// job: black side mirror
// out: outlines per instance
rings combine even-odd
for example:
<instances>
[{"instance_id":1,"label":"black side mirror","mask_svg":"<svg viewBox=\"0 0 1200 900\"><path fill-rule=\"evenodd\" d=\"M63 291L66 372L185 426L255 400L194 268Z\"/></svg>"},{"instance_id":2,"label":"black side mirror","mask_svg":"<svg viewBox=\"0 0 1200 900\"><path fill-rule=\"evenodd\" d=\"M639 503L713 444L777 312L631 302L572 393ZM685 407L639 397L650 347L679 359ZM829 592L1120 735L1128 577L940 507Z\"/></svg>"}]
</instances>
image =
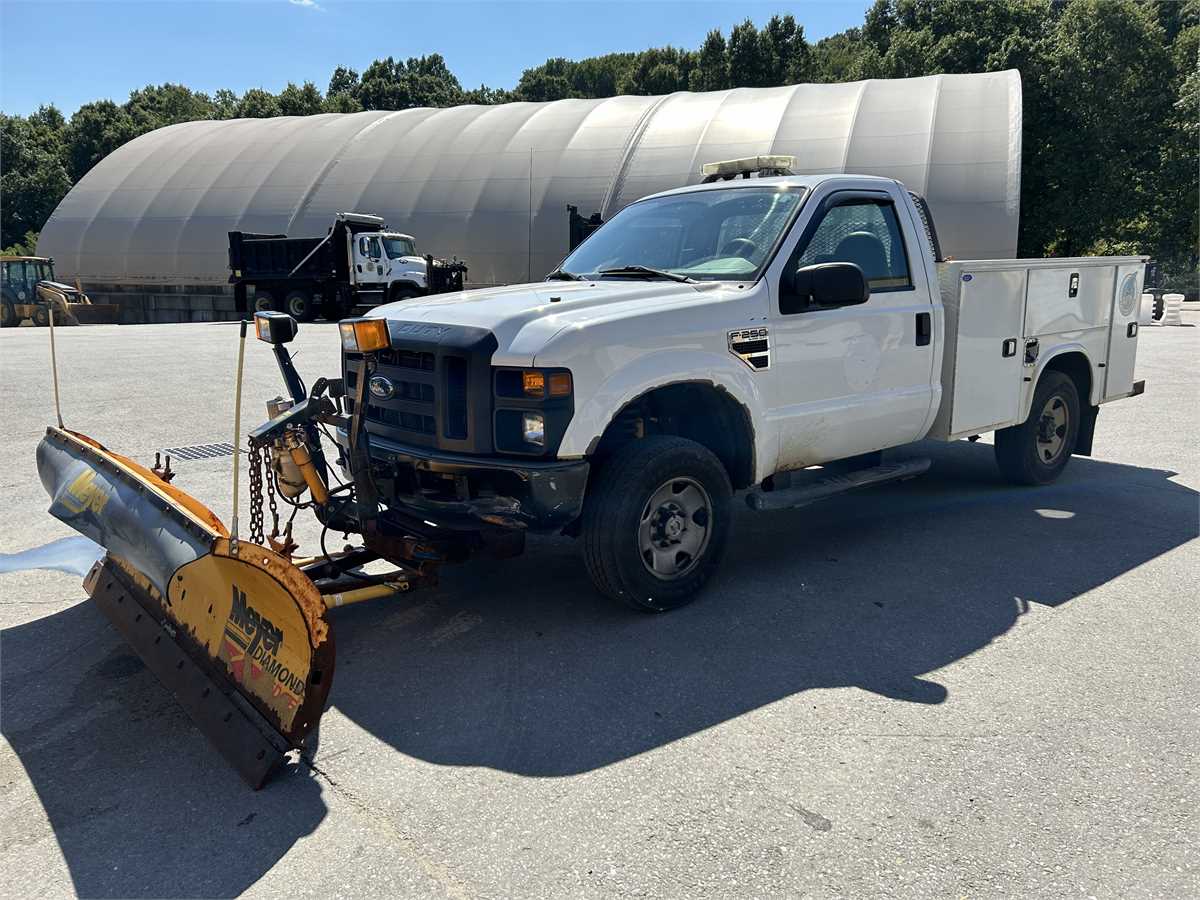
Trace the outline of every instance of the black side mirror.
<instances>
[{"instance_id":1,"label":"black side mirror","mask_svg":"<svg viewBox=\"0 0 1200 900\"><path fill-rule=\"evenodd\" d=\"M864 304L869 299L870 289L864 274L858 265L846 262L831 262L811 265L799 268L787 279L781 301L781 312L786 314L801 312L812 306L824 306L828 307Z\"/></svg>"}]
</instances>

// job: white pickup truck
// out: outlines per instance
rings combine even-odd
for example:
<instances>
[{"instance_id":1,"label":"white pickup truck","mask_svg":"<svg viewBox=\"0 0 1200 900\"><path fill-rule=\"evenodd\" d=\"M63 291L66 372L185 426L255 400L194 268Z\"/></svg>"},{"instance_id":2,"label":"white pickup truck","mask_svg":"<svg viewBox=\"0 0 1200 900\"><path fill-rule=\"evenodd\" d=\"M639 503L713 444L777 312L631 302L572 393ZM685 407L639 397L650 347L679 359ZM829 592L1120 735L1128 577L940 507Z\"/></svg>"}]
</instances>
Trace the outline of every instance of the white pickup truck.
<instances>
[{"instance_id":1,"label":"white pickup truck","mask_svg":"<svg viewBox=\"0 0 1200 900\"><path fill-rule=\"evenodd\" d=\"M885 463L881 451L929 438L950 441L994 431L999 470L1016 484L1043 484L1056 479L1074 453L1089 454L1098 410L1106 402L1142 393L1133 378L1143 257L940 261L936 231L924 202L895 180L849 174L726 179L649 196L623 209L567 257L545 282L406 301L342 324L345 407L366 433L370 456L350 454L349 428L340 429L341 467L359 485L366 466L381 510L371 528L425 534L558 529L581 537L587 568L600 591L642 609L663 610L688 602L712 574L725 548L735 490L757 511L800 506L842 491L921 474L928 460ZM355 323L386 320L386 342L358 345Z\"/></svg>"},{"instance_id":2,"label":"white pickup truck","mask_svg":"<svg viewBox=\"0 0 1200 900\"><path fill-rule=\"evenodd\" d=\"M173 484L169 461L150 470L76 432L52 426L38 448L38 469L54 515L107 548L84 584L93 600L254 787L317 725L335 671L331 609L436 584L438 566L479 552L520 553L528 529L559 530L581 538L587 569L600 591L642 610L661 611L689 602L716 569L727 542L735 490L757 511L802 506L847 490L919 475L929 460L884 461L882 451L926 438L953 440L992 431L1002 474L1021 485L1056 479L1074 453L1089 453L1098 410L1106 402L1142 392L1133 375L1143 258L939 261L937 236L925 205L894 180L846 175L782 176L712 182L651 196L627 206L572 252L546 282L408 300L339 323L343 377L315 378L307 390L285 345L296 336L297 321L282 310L255 314L255 334L271 344L291 397L270 401L271 419L249 433L250 528L244 536ZM319 556L297 558L289 524L281 532L276 496L297 508L312 508L323 527ZM328 428L347 481L333 485L321 438ZM327 532L362 535L362 545L326 550ZM383 560L393 571L365 570Z\"/></svg>"}]
</instances>

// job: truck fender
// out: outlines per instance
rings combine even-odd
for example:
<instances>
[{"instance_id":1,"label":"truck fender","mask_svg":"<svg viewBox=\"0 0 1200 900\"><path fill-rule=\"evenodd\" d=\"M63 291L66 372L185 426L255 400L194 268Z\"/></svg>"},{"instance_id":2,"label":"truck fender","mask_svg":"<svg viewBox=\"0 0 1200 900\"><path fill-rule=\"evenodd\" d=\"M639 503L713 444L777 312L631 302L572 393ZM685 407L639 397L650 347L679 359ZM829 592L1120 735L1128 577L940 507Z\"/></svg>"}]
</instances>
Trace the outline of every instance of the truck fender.
<instances>
[{"instance_id":1,"label":"truck fender","mask_svg":"<svg viewBox=\"0 0 1200 900\"><path fill-rule=\"evenodd\" d=\"M1054 346L1048 350L1043 347L1035 366L1025 370L1025 376L1028 380L1023 382L1021 402L1017 422L1025 422L1030 414L1033 396L1040 378L1053 360L1070 353L1080 354L1087 362L1090 374L1090 384L1088 396L1080 398L1086 413L1089 408L1097 405L1102 392L1103 370L1099 369L1087 347L1078 341L1068 341Z\"/></svg>"},{"instance_id":2,"label":"truck fender","mask_svg":"<svg viewBox=\"0 0 1200 900\"><path fill-rule=\"evenodd\" d=\"M760 480L773 470L777 455L776 434L761 426L766 420L765 384L756 379L755 372L736 359L717 353L678 350L648 353L612 373L599 384L576 410L559 449L559 458L582 458L593 450L608 426L628 404L654 390L674 384L707 383L728 393L746 412L754 434L755 481Z\"/></svg>"}]
</instances>

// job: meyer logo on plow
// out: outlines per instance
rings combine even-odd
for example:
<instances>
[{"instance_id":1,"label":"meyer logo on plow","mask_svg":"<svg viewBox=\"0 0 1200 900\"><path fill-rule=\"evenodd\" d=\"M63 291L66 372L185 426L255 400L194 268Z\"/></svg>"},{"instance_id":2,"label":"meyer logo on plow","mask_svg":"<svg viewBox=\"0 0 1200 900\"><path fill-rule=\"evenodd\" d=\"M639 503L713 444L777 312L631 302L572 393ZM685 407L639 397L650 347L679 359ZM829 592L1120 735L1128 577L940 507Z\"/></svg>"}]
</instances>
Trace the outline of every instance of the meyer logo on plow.
<instances>
[{"instance_id":1,"label":"meyer logo on plow","mask_svg":"<svg viewBox=\"0 0 1200 900\"><path fill-rule=\"evenodd\" d=\"M96 483L96 472L89 469L80 474L67 488L61 498L62 505L73 513L78 514L87 509L97 514L101 512L108 501L109 496L102 486Z\"/></svg>"},{"instance_id":2,"label":"meyer logo on plow","mask_svg":"<svg viewBox=\"0 0 1200 900\"><path fill-rule=\"evenodd\" d=\"M232 588L232 602L224 633L225 641L222 654L236 680L243 684L265 676L272 680L271 697L282 697L292 710L302 701L305 687L304 679L293 672L277 658L284 639L283 631L248 603L246 593L235 584Z\"/></svg>"}]
</instances>

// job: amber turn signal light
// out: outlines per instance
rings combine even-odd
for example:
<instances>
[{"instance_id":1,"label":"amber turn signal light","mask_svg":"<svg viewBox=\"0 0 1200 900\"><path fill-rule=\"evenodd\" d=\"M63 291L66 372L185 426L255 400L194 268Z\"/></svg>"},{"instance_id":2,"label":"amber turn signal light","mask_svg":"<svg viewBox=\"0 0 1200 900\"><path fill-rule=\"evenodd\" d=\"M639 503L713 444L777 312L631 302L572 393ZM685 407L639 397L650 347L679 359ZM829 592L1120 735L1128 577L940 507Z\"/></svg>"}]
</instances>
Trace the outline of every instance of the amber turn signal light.
<instances>
[{"instance_id":1,"label":"amber turn signal light","mask_svg":"<svg viewBox=\"0 0 1200 900\"><path fill-rule=\"evenodd\" d=\"M339 322L339 328L343 350L349 351L370 352L386 348L390 345L387 323L385 319L358 319Z\"/></svg>"},{"instance_id":2,"label":"amber turn signal light","mask_svg":"<svg viewBox=\"0 0 1200 900\"><path fill-rule=\"evenodd\" d=\"M524 393L529 396L540 397L544 395L545 385L545 377L543 373L539 371L523 371L522 376Z\"/></svg>"},{"instance_id":3,"label":"amber turn signal light","mask_svg":"<svg viewBox=\"0 0 1200 900\"><path fill-rule=\"evenodd\" d=\"M548 375L548 392L551 397L560 397L569 396L572 392L572 380L569 372L555 372Z\"/></svg>"}]
</instances>

